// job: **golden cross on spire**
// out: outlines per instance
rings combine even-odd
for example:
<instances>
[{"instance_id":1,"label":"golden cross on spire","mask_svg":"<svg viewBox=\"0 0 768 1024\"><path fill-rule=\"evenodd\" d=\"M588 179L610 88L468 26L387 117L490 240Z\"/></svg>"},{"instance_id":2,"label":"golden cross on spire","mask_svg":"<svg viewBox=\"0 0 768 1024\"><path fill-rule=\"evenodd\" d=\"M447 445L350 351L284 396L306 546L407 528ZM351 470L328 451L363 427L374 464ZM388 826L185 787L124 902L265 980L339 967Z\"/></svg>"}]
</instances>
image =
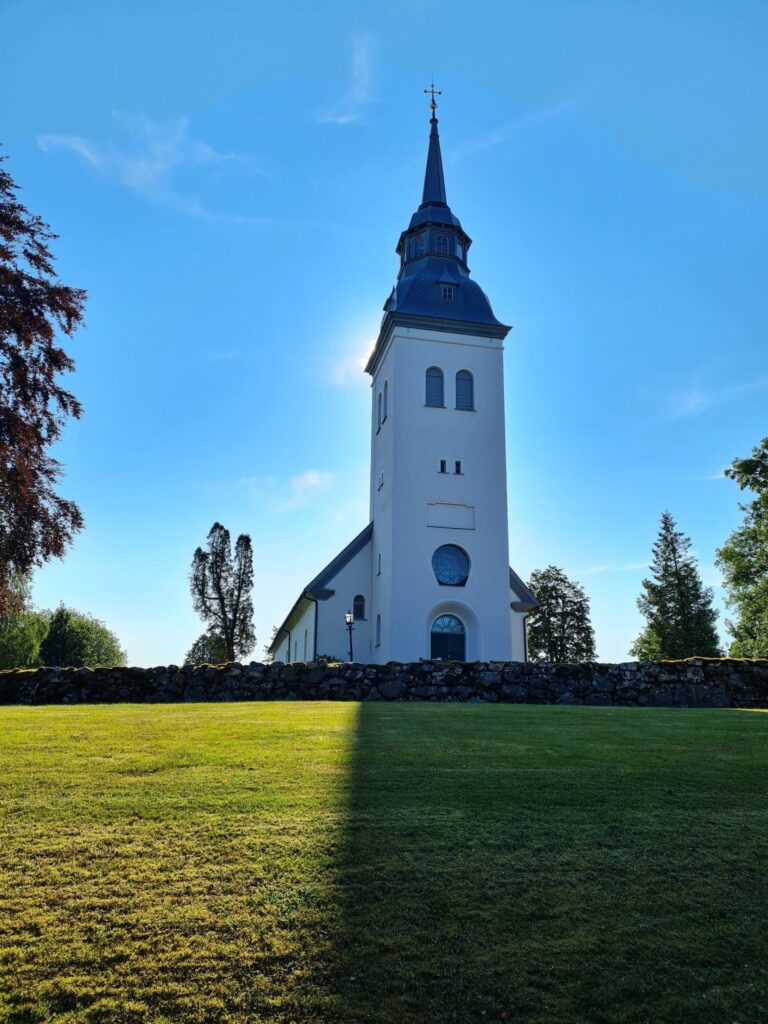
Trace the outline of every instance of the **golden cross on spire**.
<instances>
[{"instance_id":1,"label":"golden cross on spire","mask_svg":"<svg viewBox=\"0 0 768 1024\"><path fill-rule=\"evenodd\" d=\"M435 100L435 95L442 95L441 90L436 90L434 86L434 81L432 80L430 87L424 90L425 94L429 93L431 96L430 108L432 111L433 118L438 105Z\"/></svg>"}]
</instances>

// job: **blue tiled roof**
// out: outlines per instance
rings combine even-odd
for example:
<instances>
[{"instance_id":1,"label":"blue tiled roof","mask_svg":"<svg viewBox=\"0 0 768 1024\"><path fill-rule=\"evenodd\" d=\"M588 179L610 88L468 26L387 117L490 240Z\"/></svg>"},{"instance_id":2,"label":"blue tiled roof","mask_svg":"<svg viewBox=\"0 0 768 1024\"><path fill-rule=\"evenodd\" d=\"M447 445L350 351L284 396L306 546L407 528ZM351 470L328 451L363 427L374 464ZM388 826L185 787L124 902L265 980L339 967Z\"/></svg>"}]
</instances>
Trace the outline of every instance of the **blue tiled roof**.
<instances>
[{"instance_id":1,"label":"blue tiled roof","mask_svg":"<svg viewBox=\"0 0 768 1024\"><path fill-rule=\"evenodd\" d=\"M383 309L389 312L503 327L493 314L489 300L479 285L471 279L467 273L460 270L457 261L436 257L429 257L421 261L425 265L416 272L400 277ZM442 298L443 285L453 285L453 300Z\"/></svg>"}]
</instances>

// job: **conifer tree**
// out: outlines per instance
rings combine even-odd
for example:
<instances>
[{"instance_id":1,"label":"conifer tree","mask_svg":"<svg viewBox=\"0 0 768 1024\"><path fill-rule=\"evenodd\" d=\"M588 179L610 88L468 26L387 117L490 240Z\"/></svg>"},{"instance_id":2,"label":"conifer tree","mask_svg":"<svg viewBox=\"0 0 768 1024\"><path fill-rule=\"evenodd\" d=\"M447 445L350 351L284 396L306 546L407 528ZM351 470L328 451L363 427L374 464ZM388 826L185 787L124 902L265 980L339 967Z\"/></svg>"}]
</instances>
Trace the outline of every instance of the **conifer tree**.
<instances>
[{"instance_id":1,"label":"conifer tree","mask_svg":"<svg viewBox=\"0 0 768 1024\"><path fill-rule=\"evenodd\" d=\"M702 584L695 558L690 552L691 540L677 529L673 516L666 511L662 514L659 534L653 546L653 558L650 567L652 578L643 580L644 593L639 596L636 604L646 620L646 625L629 652L640 660L679 659L696 656L715 657L721 654L716 627L718 613L712 606L713 591Z\"/></svg>"},{"instance_id":2,"label":"conifer tree","mask_svg":"<svg viewBox=\"0 0 768 1024\"><path fill-rule=\"evenodd\" d=\"M198 547L194 553L190 576L190 585L194 607L206 625L208 634L217 638L223 643L225 660L232 661L249 653L254 648L253 607L251 593L253 582L252 549L250 536L244 534L238 535L233 556L229 531L217 521L212 527L208 536L207 550Z\"/></svg>"},{"instance_id":3,"label":"conifer tree","mask_svg":"<svg viewBox=\"0 0 768 1024\"><path fill-rule=\"evenodd\" d=\"M766 437L747 459L736 458L725 472L727 477L736 481L740 488L752 491L757 496L748 505L739 505L745 515L743 525L732 533L725 545L717 552L717 562L724 574L728 604L736 610L736 620L726 623L733 638L729 650L730 656L753 658L768 657L768 437Z\"/></svg>"},{"instance_id":4,"label":"conifer tree","mask_svg":"<svg viewBox=\"0 0 768 1024\"><path fill-rule=\"evenodd\" d=\"M539 602L541 606L528 616L528 654L532 661L546 661L564 664L595 660L594 632L591 624L589 601L582 587L567 577L563 570L550 564L546 569L533 571L528 586Z\"/></svg>"}]
</instances>

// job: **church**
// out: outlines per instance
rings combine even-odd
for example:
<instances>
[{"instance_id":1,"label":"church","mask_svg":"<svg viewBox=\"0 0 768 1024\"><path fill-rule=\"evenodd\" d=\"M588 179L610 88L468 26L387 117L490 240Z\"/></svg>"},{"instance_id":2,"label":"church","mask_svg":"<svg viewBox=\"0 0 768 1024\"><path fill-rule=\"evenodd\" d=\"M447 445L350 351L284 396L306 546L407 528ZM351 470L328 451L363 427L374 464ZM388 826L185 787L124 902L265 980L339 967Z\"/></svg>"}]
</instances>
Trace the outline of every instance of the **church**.
<instances>
[{"instance_id":1,"label":"church","mask_svg":"<svg viewBox=\"0 0 768 1024\"><path fill-rule=\"evenodd\" d=\"M527 661L526 617L539 603L509 565L506 472L503 343L510 329L496 319L486 294L470 276L468 257L471 241L447 203L434 94L432 89L430 132L422 201L398 240L399 277L387 301L375 347L365 369L372 379L370 522L302 591L268 648L272 659L283 662L309 661L322 656L367 663L408 662L426 659Z\"/></svg>"}]
</instances>

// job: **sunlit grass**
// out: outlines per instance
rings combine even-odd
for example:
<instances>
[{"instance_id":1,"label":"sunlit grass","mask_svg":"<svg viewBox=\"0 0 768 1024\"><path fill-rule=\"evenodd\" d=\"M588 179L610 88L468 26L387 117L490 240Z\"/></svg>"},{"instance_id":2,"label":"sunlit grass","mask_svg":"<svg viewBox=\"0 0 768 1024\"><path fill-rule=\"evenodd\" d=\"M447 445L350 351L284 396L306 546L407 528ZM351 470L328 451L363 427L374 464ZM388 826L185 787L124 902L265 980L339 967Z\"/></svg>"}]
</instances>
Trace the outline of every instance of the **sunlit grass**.
<instances>
[{"instance_id":1,"label":"sunlit grass","mask_svg":"<svg viewBox=\"0 0 768 1024\"><path fill-rule=\"evenodd\" d=\"M736 1022L765 1019L768 909L768 723L764 716L702 711L327 703L25 708L0 708L0 1020L18 1022L380 1022Z\"/></svg>"}]
</instances>

